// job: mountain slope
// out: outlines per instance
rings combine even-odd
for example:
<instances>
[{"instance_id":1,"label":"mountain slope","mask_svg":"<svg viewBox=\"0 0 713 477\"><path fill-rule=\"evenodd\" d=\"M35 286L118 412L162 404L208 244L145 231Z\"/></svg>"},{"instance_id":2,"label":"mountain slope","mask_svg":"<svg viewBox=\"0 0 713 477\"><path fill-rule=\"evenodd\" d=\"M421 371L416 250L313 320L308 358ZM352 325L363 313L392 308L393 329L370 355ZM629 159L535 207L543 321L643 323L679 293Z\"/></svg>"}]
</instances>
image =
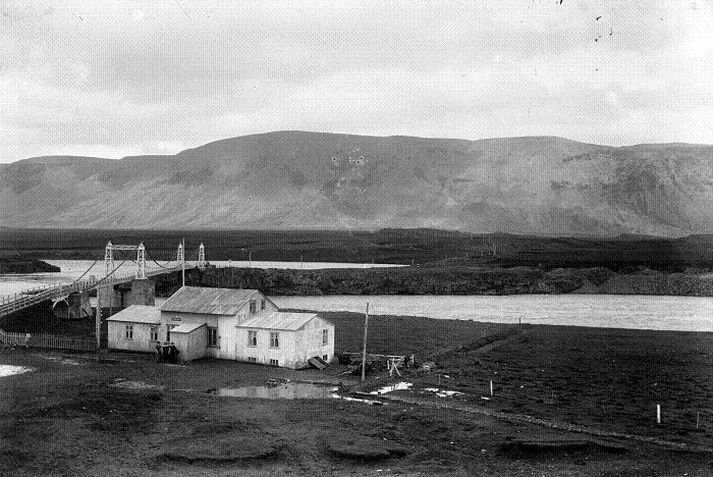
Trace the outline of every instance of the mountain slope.
<instances>
[{"instance_id":1,"label":"mountain slope","mask_svg":"<svg viewBox=\"0 0 713 477\"><path fill-rule=\"evenodd\" d=\"M168 228L197 227L242 228L337 228L434 227L483 232L495 231L551 235L632 233L666 235L713 232L713 147L681 144L645 145L618 148L580 143L555 137L500 138L475 141L402 137L374 137L287 131L254 135L218 141L171 156L127 157L121 160L69 157L34 158L0 166L0 226Z\"/></svg>"}]
</instances>

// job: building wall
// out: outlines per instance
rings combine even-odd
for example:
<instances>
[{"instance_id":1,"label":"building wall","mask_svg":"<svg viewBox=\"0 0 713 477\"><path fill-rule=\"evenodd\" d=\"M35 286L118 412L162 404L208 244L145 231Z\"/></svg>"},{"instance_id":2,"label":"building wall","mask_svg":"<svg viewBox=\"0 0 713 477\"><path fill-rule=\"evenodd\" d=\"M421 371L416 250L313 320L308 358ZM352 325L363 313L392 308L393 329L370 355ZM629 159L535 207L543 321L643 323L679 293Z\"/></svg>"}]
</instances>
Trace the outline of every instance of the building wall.
<instances>
[{"instance_id":1,"label":"building wall","mask_svg":"<svg viewBox=\"0 0 713 477\"><path fill-rule=\"evenodd\" d=\"M152 326L161 326L159 325L151 325L143 323L131 323L115 321L108 321L108 347L113 349L148 352L155 352L156 341L150 341L150 331ZM133 326L133 339L127 339L125 333L127 324ZM159 328L159 339L162 339L162 330Z\"/></svg>"},{"instance_id":2,"label":"building wall","mask_svg":"<svg viewBox=\"0 0 713 477\"><path fill-rule=\"evenodd\" d=\"M259 329L240 328L236 329L236 345L235 359L242 361L250 361L250 358L255 358L257 363L269 365L271 359L278 360L278 366L296 368L297 364L294 358L295 352L296 332L292 331ZM271 331L279 332L279 348L270 348L270 335ZM249 331L257 331L257 346L253 347L248 346Z\"/></svg>"},{"instance_id":3,"label":"building wall","mask_svg":"<svg viewBox=\"0 0 713 477\"><path fill-rule=\"evenodd\" d=\"M208 327L218 327L218 346L207 349L205 355L211 357L223 359L240 359L236 344L247 344L247 334L243 343L237 335L236 325L250 317L249 301L239 308L235 315L214 315L190 313L167 312L161 311L161 321L164 326L177 325L183 323L205 323ZM255 296L257 309L256 313L278 311L277 307L273 305L266 299L266 309L261 311L261 303L262 295L256 292ZM165 330L160 339L166 339Z\"/></svg>"},{"instance_id":4,"label":"building wall","mask_svg":"<svg viewBox=\"0 0 713 477\"><path fill-rule=\"evenodd\" d=\"M206 356L207 340L207 326L203 326L188 333L172 333L172 340L179 351L178 359L182 361L189 361L204 357Z\"/></svg>"},{"instance_id":5,"label":"building wall","mask_svg":"<svg viewBox=\"0 0 713 477\"><path fill-rule=\"evenodd\" d=\"M295 352L293 358L298 367L304 367L308 366L307 360L315 356L322 358L326 355L326 361L331 362L334 357L334 348L335 330L333 325L318 317L309 321L296 335L296 341ZM328 331L327 344L323 344L323 329Z\"/></svg>"}]
</instances>

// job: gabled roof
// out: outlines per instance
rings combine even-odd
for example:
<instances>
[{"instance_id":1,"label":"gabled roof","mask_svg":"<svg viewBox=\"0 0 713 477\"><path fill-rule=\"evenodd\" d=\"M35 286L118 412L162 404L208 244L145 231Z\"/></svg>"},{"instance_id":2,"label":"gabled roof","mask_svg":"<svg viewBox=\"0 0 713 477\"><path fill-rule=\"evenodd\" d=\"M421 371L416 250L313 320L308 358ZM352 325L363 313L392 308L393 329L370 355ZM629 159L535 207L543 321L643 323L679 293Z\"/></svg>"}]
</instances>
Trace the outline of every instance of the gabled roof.
<instances>
[{"instance_id":1,"label":"gabled roof","mask_svg":"<svg viewBox=\"0 0 713 477\"><path fill-rule=\"evenodd\" d=\"M259 291L246 289L209 288L184 286L168 299L160 308L161 311L219 315L235 315L241 307L251 299L260 295Z\"/></svg>"},{"instance_id":2,"label":"gabled roof","mask_svg":"<svg viewBox=\"0 0 713 477\"><path fill-rule=\"evenodd\" d=\"M107 318L107 321L112 321L133 323L160 324L160 311L156 306L133 305Z\"/></svg>"},{"instance_id":3,"label":"gabled roof","mask_svg":"<svg viewBox=\"0 0 713 477\"><path fill-rule=\"evenodd\" d=\"M207 325L204 323L184 323L175 327L170 330L171 333L189 333Z\"/></svg>"},{"instance_id":4,"label":"gabled roof","mask_svg":"<svg viewBox=\"0 0 713 477\"><path fill-rule=\"evenodd\" d=\"M281 312L265 312L252 316L246 320L239 323L237 326L241 328L269 329L293 331L301 329L306 324L313 319L319 316L313 313ZM322 320L328 323L327 320Z\"/></svg>"}]
</instances>

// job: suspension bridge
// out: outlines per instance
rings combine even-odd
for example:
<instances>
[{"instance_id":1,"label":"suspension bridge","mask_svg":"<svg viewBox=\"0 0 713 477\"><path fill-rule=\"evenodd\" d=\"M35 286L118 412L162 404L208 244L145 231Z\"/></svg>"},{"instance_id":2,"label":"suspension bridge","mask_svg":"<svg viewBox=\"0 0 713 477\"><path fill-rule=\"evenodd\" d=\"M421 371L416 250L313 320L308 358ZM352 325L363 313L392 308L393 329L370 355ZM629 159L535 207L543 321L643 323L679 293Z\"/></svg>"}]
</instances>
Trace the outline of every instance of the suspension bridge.
<instances>
[{"instance_id":1,"label":"suspension bridge","mask_svg":"<svg viewBox=\"0 0 713 477\"><path fill-rule=\"evenodd\" d=\"M125 245L108 243L105 249L104 264L101 279L92 274L85 278L90 272L94 271L102 258L98 258L79 277L70 283L61 283L28 289L9 295L0 296L0 317L32 306L45 301L51 301L55 304L62 301L69 303L70 297L75 296L85 297L88 304L88 293L96 289L98 295L103 292L104 298L101 302L114 307L116 300L113 296L116 286L137 281L145 281L151 277L167 273L196 268L204 268L206 265L204 244L200 244L191 260L187 260L183 243L179 244L176 255L176 259L168 261L162 264L155 260L142 243L138 245ZM136 252L135 260L127 256L116 265L117 260L116 252ZM147 253L152 263L148 265L146 259ZM132 262L136 267L125 266L128 262Z\"/></svg>"}]
</instances>

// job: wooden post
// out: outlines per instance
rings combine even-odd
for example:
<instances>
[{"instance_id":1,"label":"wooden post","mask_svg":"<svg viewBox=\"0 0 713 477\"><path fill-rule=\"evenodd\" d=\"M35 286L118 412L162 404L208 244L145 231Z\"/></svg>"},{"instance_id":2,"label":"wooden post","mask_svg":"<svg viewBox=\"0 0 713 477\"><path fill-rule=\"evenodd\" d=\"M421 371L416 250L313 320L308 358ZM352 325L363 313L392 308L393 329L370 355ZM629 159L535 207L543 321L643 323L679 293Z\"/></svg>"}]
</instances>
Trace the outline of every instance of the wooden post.
<instances>
[{"instance_id":1,"label":"wooden post","mask_svg":"<svg viewBox=\"0 0 713 477\"><path fill-rule=\"evenodd\" d=\"M493 394L493 382L494 381L490 380L490 395L492 398Z\"/></svg>"},{"instance_id":2,"label":"wooden post","mask_svg":"<svg viewBox=\"0 0 713 477\"><path fill-rule=\"evenodd\" d=\"M661 424L661 408L660 404L657 404L656 406L657 420L657 424Z\"/></svg>"},{"instance_id":3,"label":"wooden post","mask_svg":"<svg viewBox=\"0 0 713 477\"><path fill-rule=\"evenodd\" d=\"M186 252L185 245L185 238L183 238L182 241L182 285L184 288L186 284L185 265L185 256Z\"/></svg>"},{"instance_id":4,"label":"wooden post","mask_svg":"<svg viewBox=\"0 0 713 477\"><path fill-rule=\"evenodd\" d=\"M368 334L369 302L366 303L366 308L364 326L363 350L362 355L362 360L361 381L365 381L365 368L366 362L367 340Z\"/></svg>"},{"instance_id":5,"label":"wooden post","mask_svg":"<svg viewBox=\"0 0 713 477\"><path fill-rule=\"evenodd\" d=\"M96 344L97 360L99 360L100 354L100 349L101 339L100 335L101 327L101 309L100 294L100 290L98 287L95 315L95 322Z\"/></svg>"},{"instance_id":6,"label":"wooden post","mask_svg":"<svg viewBox=\"0 0 713 477\"><path fill-rule=\"evenodd\" d=\"M700 416L700 412L697 412L696 423L696 429L699 429Z\"/></svg>"}]
</instances>

